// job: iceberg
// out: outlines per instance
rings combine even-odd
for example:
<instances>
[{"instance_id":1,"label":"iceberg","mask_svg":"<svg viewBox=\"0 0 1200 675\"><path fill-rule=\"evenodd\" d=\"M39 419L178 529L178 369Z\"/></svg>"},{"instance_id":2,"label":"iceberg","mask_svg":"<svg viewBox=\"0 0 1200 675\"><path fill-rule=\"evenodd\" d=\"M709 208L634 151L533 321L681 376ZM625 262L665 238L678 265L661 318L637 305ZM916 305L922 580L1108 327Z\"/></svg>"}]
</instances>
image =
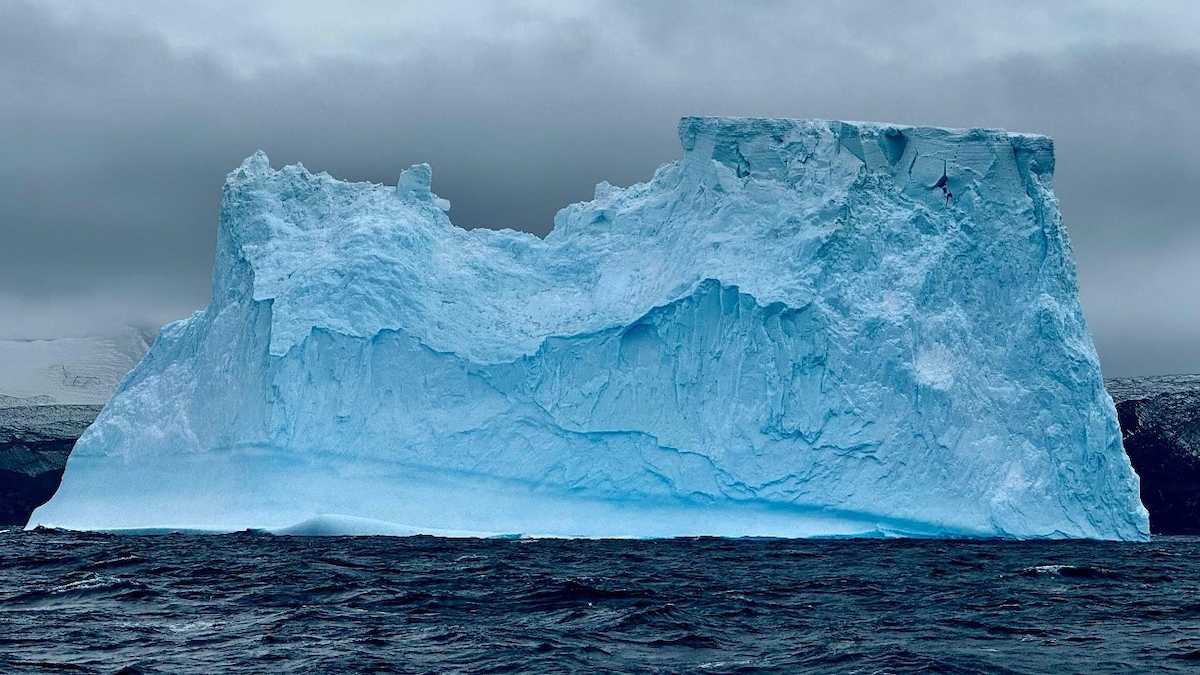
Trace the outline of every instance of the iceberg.
<instances>
[{"instance_id":1,"label":"iceberg","mask_svg":"<svg viewBox=\"0 0 1200 675\"><path fill-rule=\"evenodd\" d=\"M789 119L685 118L679 124L683 158L660 167L649 181L623 188L600 183L592 201L566 206L545 238L510 230L460 229L447 216L450 204L433 193L427 164L406 170L395 186L345 182L292 165L275 170L260 151L227 176L223 192L210 306L167 327L73 450L60 489L29 523L83 529L267 529L304 532L459 533L586 537L741 536L895 536L1147 539L1148 522L1078 299L1074 264L1052 186L1054 144L1046 137L991 130Z\"/></svg>"}]
</instances>

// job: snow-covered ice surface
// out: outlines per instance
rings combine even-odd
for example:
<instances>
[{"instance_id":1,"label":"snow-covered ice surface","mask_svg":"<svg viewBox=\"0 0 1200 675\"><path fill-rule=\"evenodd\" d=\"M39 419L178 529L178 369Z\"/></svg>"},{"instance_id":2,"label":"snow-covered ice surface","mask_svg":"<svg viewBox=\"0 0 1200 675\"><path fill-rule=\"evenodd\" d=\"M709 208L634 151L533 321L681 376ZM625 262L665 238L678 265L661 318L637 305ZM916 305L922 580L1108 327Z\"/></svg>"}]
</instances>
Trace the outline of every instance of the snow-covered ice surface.
<instances>
[{"instance_id":1,"label":"snow-covered ice surface","mask_svg":"<svg viewBox=\"0 0 1200 675\"><path fill-rule=\"evenodd\" d=\"M516 533L562 536L951 536L1148 538L1147 520L1077 297L1075 270L1052 188L1053 148L1049 138L996 131L777 119L684 118L679 125L684 157L630 188L598 184L594 200L561 209L549 236L454 227L430 186L429 166L415 165L394 187L342 181L292 165L275 171L260 152L228 176L224 190L211 305L170 326L75 448L57 496L35 513L30 523L80 528L289 528L350 531ZM934 187L945 169L952 202Z\"/></svg>"},{"instance_id":2,"label":"snow-covered ice surface","mask_svg":"<svg viewBox=\"0 0 1200 675\"><path fill-rule=\"evenodd\" d=\"M32 340L0 339L0 407L8 405L86 404L105 404L122 379L144 355L153 339L146 331L130 328L112 335Z\"/></svg>"}]
</instances>

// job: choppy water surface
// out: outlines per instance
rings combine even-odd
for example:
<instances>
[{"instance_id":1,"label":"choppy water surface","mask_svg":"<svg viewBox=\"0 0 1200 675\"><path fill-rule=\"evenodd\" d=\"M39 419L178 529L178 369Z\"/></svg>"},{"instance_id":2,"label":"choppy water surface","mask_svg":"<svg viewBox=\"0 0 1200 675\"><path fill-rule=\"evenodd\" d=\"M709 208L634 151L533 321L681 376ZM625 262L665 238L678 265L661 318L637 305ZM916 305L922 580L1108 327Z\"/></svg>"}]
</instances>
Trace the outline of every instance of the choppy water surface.
<instances>
[{"instance_id":1,"label":"choppy water surface","mask_svg":"<svg viewBox=\"0 0 1200 675\"><path fill-rule=\"evenodd\" d=\"M0 533L0 671L140 672L521 671L597 670L890 672L920 670L955 672L1123 672L1154 669L1190 670L1200 665L1200 538L1166 538L1152 543L718 540L606 541L275 537L263 534L130 536L43 531Z\"/></svg>"}]
</instances>

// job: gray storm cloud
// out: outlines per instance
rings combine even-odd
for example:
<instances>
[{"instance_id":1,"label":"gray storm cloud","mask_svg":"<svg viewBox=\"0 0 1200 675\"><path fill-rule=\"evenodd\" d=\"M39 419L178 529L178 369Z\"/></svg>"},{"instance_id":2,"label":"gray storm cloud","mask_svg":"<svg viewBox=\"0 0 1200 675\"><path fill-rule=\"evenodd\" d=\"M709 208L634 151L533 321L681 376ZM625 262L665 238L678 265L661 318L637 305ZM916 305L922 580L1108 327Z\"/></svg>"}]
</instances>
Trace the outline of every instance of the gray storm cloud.
<instances>
[{"instance_id":1,"label":"gray storm cloud","mask_svg":"<svg viewBox=\"0 0 1200 675\"><path fill-rule=\"evenodd\" d=\"M1200 173L1195 113L1200 103L1200 54L1192 37L1200 22L1193 5L1078 3L1058 10L1039 3L998 3L946 11L946 3L916 3L898 11L894 3L448 3L432 11L418 4L350 3L333 11L325 4L140 3L0 2L0 338L103 332L125 323L158 325L206 304L219 196L224 174L259 147L277 164L295 162L345 178L391 182L411 163L430 162L436 191L453 202L452 217L461 226L511 227L545 233L559 207L590 197L594 183L643 181L657 165L679 156L674 123L684 114L762 115L882 120L954 126L989 126L1050 134L1058 145L1056 186L1076 253L1085 307L1108 376L1200 370L1200 230L1193 200Z\"/></svg>"}]
</instances>

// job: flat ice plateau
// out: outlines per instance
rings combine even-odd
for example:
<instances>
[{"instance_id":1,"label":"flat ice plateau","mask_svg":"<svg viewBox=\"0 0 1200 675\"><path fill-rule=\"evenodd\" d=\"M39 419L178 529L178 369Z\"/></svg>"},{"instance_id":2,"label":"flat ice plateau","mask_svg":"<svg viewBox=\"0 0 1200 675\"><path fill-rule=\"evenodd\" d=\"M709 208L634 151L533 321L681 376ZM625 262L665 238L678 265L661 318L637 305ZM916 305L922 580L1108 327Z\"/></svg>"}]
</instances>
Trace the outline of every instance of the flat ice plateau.
<instances>
[{"instance_id":1,"label":"flat ice plateau","mask_svg":"<svg viewBox=\"0 0 1200 675\"><path fill-rule=\"evenodd\" d=\"M979 129L955 130L870 123L687 117L678 126L684 157L658 169L648 182L622 188L600 183L593 200L561 209L546 239L515 231L455 228L431 187L429 166L415 165L393 186L344 182L291 165L275 171L260 152L228 176L223 193L211 305L169 326L76 446L56 497L35 512L30 524L88 529L171 528L230 530L250 527L321 533L502 533L557 536L879 536L1148 538L1148 522L1077 297L1076 274L1052 186L1053 144L1045 137Z\"/></svg>"}]
</instances>

